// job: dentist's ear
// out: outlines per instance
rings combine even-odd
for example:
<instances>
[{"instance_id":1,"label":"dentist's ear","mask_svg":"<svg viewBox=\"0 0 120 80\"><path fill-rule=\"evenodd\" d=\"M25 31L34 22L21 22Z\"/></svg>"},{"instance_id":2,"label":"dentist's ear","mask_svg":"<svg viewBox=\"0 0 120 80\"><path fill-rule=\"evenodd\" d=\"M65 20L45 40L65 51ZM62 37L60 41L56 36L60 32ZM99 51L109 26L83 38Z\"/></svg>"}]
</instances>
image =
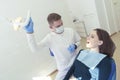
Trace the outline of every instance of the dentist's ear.
<instances>
[{"instance_id":1,"label":"dentist's ear","mask_svg":"<svg viewBox=\"0 0 120 80\"><path fill-rule=\"evenodd\" d=\"M53 26L49 26L49 27L52 32L56 31L51 27Z\"/></svg>"},{"instance_id":2,"label":"dentist's ear","mask_svg":"<svg viewBox=\"0 0 120 80\"><path fill-rule=\"evenodd\" d=\"M103 41L99 41L98 44L101 45L103 44Z\"/></svg>"}]
</instances>

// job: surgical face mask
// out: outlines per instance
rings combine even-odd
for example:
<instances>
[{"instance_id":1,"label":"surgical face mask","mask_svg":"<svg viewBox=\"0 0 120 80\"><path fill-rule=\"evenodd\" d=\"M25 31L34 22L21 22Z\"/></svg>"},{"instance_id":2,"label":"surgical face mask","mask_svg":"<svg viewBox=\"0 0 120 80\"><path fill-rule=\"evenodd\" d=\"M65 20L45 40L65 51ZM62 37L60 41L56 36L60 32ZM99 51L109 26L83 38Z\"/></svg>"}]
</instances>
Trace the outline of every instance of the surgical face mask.
<instances>
[{"instance_id":1,"label":"surgical face mask","mask_svg":"<svg viewBox=\"0 0 120 80\"><path fill-rule=\"evenodd\" d=\"M64 28L65 27L61 26L57 28L55 28L55 33L60 34L64 32Z\"/></svg>"}]
</instances>

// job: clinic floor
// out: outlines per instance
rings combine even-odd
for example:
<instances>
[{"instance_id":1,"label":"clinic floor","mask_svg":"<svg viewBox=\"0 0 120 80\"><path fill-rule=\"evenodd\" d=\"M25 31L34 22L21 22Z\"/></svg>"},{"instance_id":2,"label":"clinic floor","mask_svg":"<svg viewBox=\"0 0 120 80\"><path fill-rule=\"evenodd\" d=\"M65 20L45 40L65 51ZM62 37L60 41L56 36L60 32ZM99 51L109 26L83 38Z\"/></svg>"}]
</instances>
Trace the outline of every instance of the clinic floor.
<instances>
[{"instance_id":1,"label":"clinic floor","mask_svg":"<svg viewBox=\"0 0 120 80\"><path fill-rule=\"evenodd\" d=\"M115 59L117 67L117 79L115 80L120 80L120 32L113 34L112 37L113 41L114 41L116 46L116 50L113 57ZM85 48L85 44L86 40L85 38L82 38L81 43L82 47ZM57 71L55 72L51 75L52 79L53 80L54 80L55 77L57 73Z\"/></svg>"}]
</instances>

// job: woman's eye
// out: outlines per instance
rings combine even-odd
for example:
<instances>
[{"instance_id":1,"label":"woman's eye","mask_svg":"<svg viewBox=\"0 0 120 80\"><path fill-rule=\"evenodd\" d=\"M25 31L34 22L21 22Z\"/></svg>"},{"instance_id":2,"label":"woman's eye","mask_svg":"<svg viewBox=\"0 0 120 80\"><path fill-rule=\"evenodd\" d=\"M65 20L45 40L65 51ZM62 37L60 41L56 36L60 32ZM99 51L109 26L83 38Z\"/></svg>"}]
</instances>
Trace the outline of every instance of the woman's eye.
<instances>
[{"instance_id":1,"label":"woman's eye","mask_svg":"<svg viewBox=\"0 0 120 80\"><path fill-rule=\"evenodd\" d=\"M91 38L94 38L94 36L91 36Z\"/></svg>"}]
</instances>

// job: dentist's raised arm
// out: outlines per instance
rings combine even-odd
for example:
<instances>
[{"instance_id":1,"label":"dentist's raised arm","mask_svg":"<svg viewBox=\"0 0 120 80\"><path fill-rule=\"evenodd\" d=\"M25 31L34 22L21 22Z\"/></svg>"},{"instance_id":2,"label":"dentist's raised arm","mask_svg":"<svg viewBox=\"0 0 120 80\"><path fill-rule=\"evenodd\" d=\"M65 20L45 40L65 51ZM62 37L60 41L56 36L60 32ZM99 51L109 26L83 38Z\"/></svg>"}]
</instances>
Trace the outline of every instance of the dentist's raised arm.
<instances>
[{"instance_id":1,"label":"dentist's raised arm","mask_svg":"<svg viewBox=\"0 0 120 80\"><path fill-rule=\"evenodd\" d=\"M32 34L34 31L33 27L34 25L33 21L32 20L30 16L29 20L24 27L26 31L28 34Z\"/></svg>"},{"instance_id":2,"label":"dentist's raised arm","mask_svg":"<svg viewBox=\"0 0 120 80\"><path fill-rule=\"evenodd\" d=\"M46 46L47 47L49 43L47 42L49 42L49 38L47 36L42 40L38 43L37 44L34 36L34 27L33 29L34 25L32 18L30 17L27 25L24 26L24 28L27 34L26 33L27 37L29 46L32 52L36 52L40 51L42 47Z\"/></svg>"}]
</instances>

